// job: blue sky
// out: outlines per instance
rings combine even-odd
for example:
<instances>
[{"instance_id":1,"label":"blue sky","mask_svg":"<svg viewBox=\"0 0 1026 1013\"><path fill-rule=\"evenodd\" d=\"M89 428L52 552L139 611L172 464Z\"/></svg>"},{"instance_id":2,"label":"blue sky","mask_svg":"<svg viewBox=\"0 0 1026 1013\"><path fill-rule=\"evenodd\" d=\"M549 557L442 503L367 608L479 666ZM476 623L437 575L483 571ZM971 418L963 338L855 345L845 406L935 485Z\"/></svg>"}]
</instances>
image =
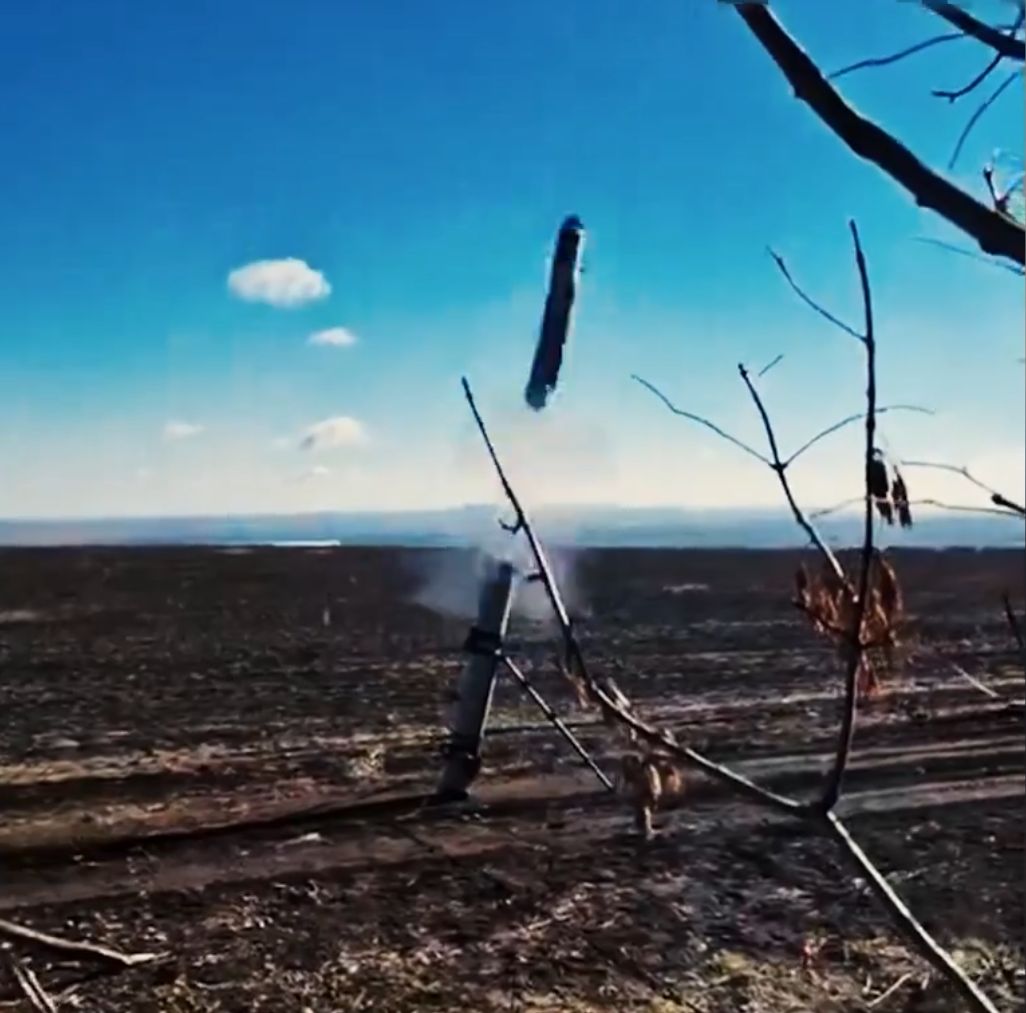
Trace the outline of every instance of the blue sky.
<instances>
[{"instance_id":1,"label":"blue sky","mask_svg":"<svg viewBox=\"0 0 1026 1013\"><path fill-rule=\"evenodd\" d=\"M739 359L757 366L784 352L763 389L786 446L861 406L860 349L799 305L774 270L764 247L780 249L806 289L855 321L861 311L845 219L858 218L869 260L879 317L881 399L933 406L937 417L891 416L882 428L895 454L969 464L992 484L1023 488L1023 283L1005 272L916 242L917 235L962 241L870 166L859 162L800 104L733 12L711 0L652 0L644 5L595 0L527 0L514 4L236 0L158 4L42 1L2 5L0 223L6 251L0 276L0 517L428 507L489 500L496 495L457 385L467 372L517 477L533 501L740 506L778 502L772 476L707 434L672 418L628 378L638 371L678 401L756 443L761 430L734 371ZM843 93L937 167L945 164L973 100L947 106L928 91L963 84L987 59L975 44L958 42L840 81ZM899 0L779 0L776 12L826 70L946 30L932 15ZM588 228L578 312L557 399L543 415L531 416L521 400L544 296L548 255L560 219L572 211ZM1022 89L1019 83L981 120L953 175L972 189L996 147L1023 155ZM858 431L809 453L795 479L807 502L830 503L858 492ZM291 259L297 306L255 303L252 272L232 292L228 275L257 261ZM972 500L972 490L923 473L918 490ZM311 344L310 335L339 328L356 340Z\"/></svg>"}]
</instances>

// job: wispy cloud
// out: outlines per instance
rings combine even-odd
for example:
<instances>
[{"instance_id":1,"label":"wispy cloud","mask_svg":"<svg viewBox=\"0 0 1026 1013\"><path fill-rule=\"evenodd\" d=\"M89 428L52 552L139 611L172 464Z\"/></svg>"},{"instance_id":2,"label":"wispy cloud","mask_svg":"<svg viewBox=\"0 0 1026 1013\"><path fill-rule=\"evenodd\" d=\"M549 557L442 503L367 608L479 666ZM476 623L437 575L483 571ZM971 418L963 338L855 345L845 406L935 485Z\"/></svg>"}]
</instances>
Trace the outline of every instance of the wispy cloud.
<instances>
[{"instance_id":1,"label":"wispy cloud","mask_svg":"<svg viewBox=\"0 0 1026 1013\"><path fill-rule=\"evenodd\" d=\"M344 327L338 326L311 333L306 342L313 346L342 348L354 346L357 341L356 335Z\"/></svg>"},{"instance_id":2,"label":"wispy cloud","mask_svg":"<svg viewBox=\"0 0 1026 1013\"><path fill-rule=\"evenodd\" d=\"M231 294L244 301L264 303L279 308L293 308L327 297L332 289L323 273L310 267L305 261L297 258L278 259L255 261L233 270L228 274L227 285Z\"/></svg>"},{"instance_id":3,"label":"wispy cloud","mask_svg":"<svg viewBox=\"0 0 1026 1013\"><path fill-rule=\"evenodd\" d=\"M358 446L367 442L367 435L365 427L359 420L346 416L337 416L317 422L306 429L300 438L300 448L304 450L315 451Z\"/></svg>"},{"instance_id":4,"label":"wispy cloud","mask_svg":"<svg viewBox=\"0 0 1026 1013\"><path fill-rule=\"evenodd\" d=\"M165 423L163 430L163 435L165 440L172 441L179 441L195 437L204 432L204 426L179 420L172 420Z\"/></svg>"}]
</instances>

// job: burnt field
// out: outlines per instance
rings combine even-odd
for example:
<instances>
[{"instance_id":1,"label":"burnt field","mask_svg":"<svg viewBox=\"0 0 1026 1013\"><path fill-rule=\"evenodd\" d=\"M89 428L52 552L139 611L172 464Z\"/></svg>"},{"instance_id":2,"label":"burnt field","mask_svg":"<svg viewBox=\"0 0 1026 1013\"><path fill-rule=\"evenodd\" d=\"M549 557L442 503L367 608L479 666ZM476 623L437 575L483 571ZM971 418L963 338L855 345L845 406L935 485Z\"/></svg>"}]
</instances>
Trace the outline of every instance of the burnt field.
<instances>
[{"instance_id":1,"label":"burnt field","mask_svg":"<svg viewBox=\"0 0 1026 1013\"><path fill-rule=\"evenodd\" d=\"M61 1008L96 1011L591 1010L613 1011L956 1010L960 1002L896 936L886 915L829 841L691 776L683 798L658 815L655 841L638 841L625 803L602 789L514 684L500 676L475 806L420 810L365 803L430 791L438 775L445 714L469 621L417 605L417 588L429 570L473 569L451 553L348 549L77 549L0 551L0 918L160 958L125 971L18 947ZM924 922L1004 1010L1023 1010L1023 718L1005 702L1023 697L1023 676L1000 605L1003 590L1022 608L1022 552L895 552L909 616L904 668L862 712L842 811L862 845ZM583 552L573 568L579 631L594 668L613 674L644 716L764 784L801 795L813 793L832 753L838 717L840 671L835 652L789 603L797 552L625 551ZM555 673L552 631L515 616L508 646L601 765L612 771L621 746ZM0 1009L27 1009L6 969L0 965ZM953 664L981 680L997 698L969 684Z\"/></svg>"}]
</instances>

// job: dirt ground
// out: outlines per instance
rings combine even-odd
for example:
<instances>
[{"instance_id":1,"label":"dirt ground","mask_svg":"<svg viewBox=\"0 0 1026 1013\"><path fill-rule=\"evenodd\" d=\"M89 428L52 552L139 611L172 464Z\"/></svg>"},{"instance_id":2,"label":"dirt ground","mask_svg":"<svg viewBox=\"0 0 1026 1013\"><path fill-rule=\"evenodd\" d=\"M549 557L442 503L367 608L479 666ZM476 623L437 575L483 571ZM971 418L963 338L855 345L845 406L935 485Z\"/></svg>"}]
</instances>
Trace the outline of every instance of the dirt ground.
<instances>
[{"instance_id":1,"label":"dirt ground","mask_svg":"<svg viewBox=\"0 0 1026 1013\"><path fill-rule=\"evenodd\" d=\"M417 605L417 586L432 569L473 572L470 556L421 550L287 548L0 551L0 918L158 958L125 971L16 946L63 1010L112 1011L661 1011L937 1011L962 1009L956 996L897 937L886 915L829 840L693 777L682 800L659 814L656 840L639 842L623 800L604 791L512 683L499 682L475 803L425 809L381 800L430 792L438 775L445 714L469 621ZM1024 1010L1024 719L1004 704L1025 688L999 601L1004 589L1023 607L1022 552L895 552L910 615L905 668L862 713L845 804L852 831L908 903L1004 1011ZM646 718L767 785L802 796L813 793L832 750L838 714L839 664L788 602L797 552L625 551L582 552L574 558L574 607L588 656L598 671L613 673ZM604 767L611 771L621 747L553 672L551 630L515 617L511 651ZM0 1009L27 1009L6 967L0 963ZM970 685L953 664L982 680L997 699Z\"/></svg>"}]
</instances>

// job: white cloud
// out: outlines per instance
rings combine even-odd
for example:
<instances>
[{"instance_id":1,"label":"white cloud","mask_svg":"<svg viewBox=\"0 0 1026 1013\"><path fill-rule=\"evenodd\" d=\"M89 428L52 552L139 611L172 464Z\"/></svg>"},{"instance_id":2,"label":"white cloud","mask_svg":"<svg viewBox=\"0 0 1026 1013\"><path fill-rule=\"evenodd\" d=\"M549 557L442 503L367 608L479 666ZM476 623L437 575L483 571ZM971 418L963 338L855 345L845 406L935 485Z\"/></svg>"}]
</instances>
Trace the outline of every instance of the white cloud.
<instances>
[{"instance_id":1,"label":"white cloud","mask_svg":"<svg viewBox=\"0 0 1026 1013\"><path fill-rule=\"evenodd\" d=\"M235 296L245 301L265 303L278 308L292 308L327 297L331 291L331 287L322 272L313 269L303 260L296 258L256 261L233 270L228 275L227 284L229 291Z\"/></svg>"},{"instance_id":2,"label":"white cloud","mask_svg":"<svg viewBox=\"0 0 1026 1013\"><path fill-rule=\"evenodd\" d=\"M164 425L163 432L164 438L169 441L177 441L192 438L199 435L204 431L204 427L200 425L182 421L171 420Z\"/></svg>"},{"instance_id":3,"label":"white cloud","mask_svg":"<svg viewBox=\"0 0 1026 1013\"><path fill-rule=\"evenodd\" d=\"M317 451L345 447L364 445L367 439L365 427L359 420L346 416L337 416L320 421L307 428L300 438L300 449Z\"/></svg>"},{"instance_id":4,"label":"white cloud","mask_svg":"<svg viewBox=\"0 0 1026 1013\"><path fill-rule=\"evenodd\" d=\"M308 344L314 346L344 348L356 345L357 339L355 334L343 327L338 326L312 333L308 338Z\"/></svg>"}]
</instances>

